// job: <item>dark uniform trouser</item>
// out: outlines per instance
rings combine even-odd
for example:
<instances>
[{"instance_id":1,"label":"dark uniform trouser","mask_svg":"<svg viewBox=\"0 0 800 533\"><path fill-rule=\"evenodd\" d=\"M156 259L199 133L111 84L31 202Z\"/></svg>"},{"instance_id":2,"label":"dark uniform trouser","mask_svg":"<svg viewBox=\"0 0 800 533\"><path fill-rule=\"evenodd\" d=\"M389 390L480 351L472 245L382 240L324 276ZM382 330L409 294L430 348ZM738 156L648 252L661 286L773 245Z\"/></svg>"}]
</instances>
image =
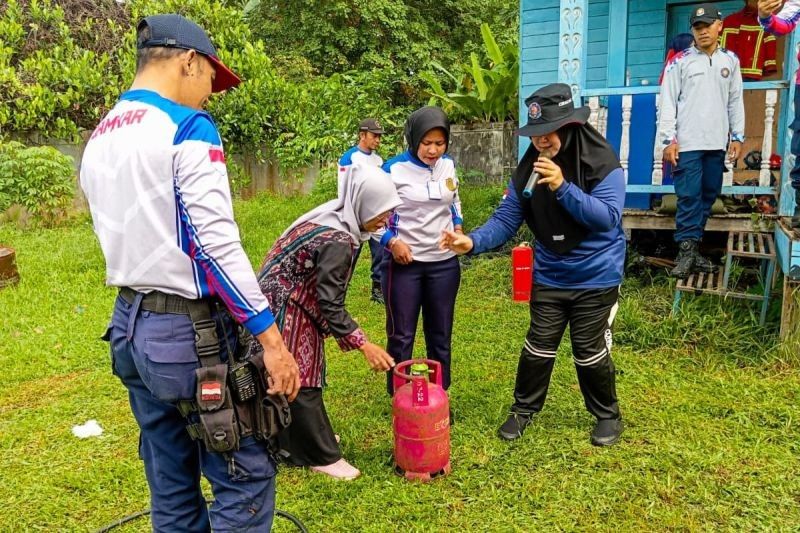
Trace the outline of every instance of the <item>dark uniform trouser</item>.
<instances>
[{"instance_id":1,"label":"dark uniform trouser","mask_svg":"<svg viewBox=\"0 0 800 533\"><path fill-rule=\"evenodd\" d=\"M457 257L431 262L414 261L406 266L391 260L391 254L387 251L387 264L382 276L383 292L386 302L387 351L398 364L412 358L419 315L421 310L426 349L426 357L442 364L442 385L445 390L449 389L451 378L451 342L456 298L461 278L460 264ZM390 396L394 394L392 374L390 370L387 374L387 389Z\"/></svg>"},{"instance_id":2,"label":"dark uniform trouser","mask_svg":"<svg viewBox=\"0 0 800 533\"><path fill-rule=\"evenodd\" d=\"M573 356L579 382L587 410L598 419L617 419L621 417L618 405L615 386L615 369L610 355L611 343L611 325L616 312L619 289L615 287L606 289L570 290L536 286L533 291L530 307L531 313L531 323L519 361L514 394L515 400L512 410L521 413L538 413L543 407L556 357L556 352L567 325L569 325Z\"/></svg>"},{"instance_id":3,"label":"dark uniform trouser","mask_svg":"<svg viewBox=\"0 0 800 533\"><path fill-rule=\"evenodd\" d=\"M139 455L143 462L151 496L151 515L153 530L159 532L188 532L269 531L273 521L275 497L275 464L264 443L248 437L242 439L238 450L231 453L232 463L221 454L208 452L203 444L191 439L186 429L186 420L174 405L177 400L193 398L196 385L195 370L199 365L194 342L194 331L188 315L154 313L140 309L140 296L131 304L118 296L107 337L111 344L112 369L128 390L130 405L140 429ZM229 317L214 315L222 344L235 343L233 324ZM215 500L208 510L200 485L201 473L209 480Z\"/></svg>"}]
</instances>

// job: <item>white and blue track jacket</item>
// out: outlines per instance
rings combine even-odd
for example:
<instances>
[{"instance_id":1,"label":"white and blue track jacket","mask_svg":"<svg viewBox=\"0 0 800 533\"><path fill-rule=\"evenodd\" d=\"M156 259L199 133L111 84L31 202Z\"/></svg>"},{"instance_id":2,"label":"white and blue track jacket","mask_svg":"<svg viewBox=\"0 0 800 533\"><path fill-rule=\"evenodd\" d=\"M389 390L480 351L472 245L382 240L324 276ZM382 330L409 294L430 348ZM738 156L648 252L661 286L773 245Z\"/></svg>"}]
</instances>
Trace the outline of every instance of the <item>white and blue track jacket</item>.
<instances>
[{"instance_id":1,"label":"white and blue track jacket","mask_svg":"<svg viewBox=\"0 0 800 533\"><path fill-rule=\"evenodd\" d=\"M220 137L211 117L204 112L185 107L147 90L132 90L125 93L94 131L84 152L80 173L80 182L90 206L94 228L106 261L106 283L111 286L128 287L145 293L155 290L192 299L216 296L221 299L235 318L254 334L259 334L273 324L274 318L259 287L251 265L241 245L238 228L234 220L227 171Z\"/></svg>"},{"instance_id":2,"label":"white and blue track jacket","mask_svg":"<svg viewBox=\"0 0 800 533\"><path fill-rule=\"evenodd\" d=\"M343 178L347 171L348 167L354 164L365 165L373 165L380 168L383 164L383 159L374 151L368 153L362 150L357 146L353 146L341 156L338 162L338 185L341 186Z\"/></svg>"},{"instance_id":3,"label":"white and blue track jacket","mask_svg":"<svg viewBox=\"0 0 800 533\"><path fill-rule=\"evenodd\" d=\"M432 168L413 156L408 150L384 163L383 170L389 173L403 202L396 210L390 219L388 227L381 237L380 243L385 247L391 238L398 237L410 247L414 261L431 262L444 260L456 255L448 250L440 250L438 244L443 229L453 230L454 226L463 224L460 199L458 193L459 182L457 178L453 159L446 155L439 159Z\"/></svg>"},{"instance_id":4,"label":"white and blue track jacket","mask_svg":"<svg viewBox=\"0 0 800 533\"><path fill-rule=\"evenodd\" d=\"M693 46L674 56L666 68L661 88L658 134L659 145L665 147L674 142L678 143L680 152L700 150L725 150L730 140L742 142L744 138L745 117L743 99L743 86L738 57L734 53L719 47L710 56Z\"/></svg>"}]
</instances>

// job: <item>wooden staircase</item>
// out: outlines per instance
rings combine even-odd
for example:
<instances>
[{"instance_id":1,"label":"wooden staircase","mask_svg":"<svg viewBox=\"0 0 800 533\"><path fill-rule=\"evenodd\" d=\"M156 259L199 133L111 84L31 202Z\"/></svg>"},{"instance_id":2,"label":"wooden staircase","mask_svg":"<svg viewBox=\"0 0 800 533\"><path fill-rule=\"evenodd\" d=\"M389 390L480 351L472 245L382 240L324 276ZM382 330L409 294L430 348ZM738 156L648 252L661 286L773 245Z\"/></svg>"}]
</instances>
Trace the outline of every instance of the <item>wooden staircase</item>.
<instances>
[{"instance_id":1,"label":"wooden staircase","mask_svg":"<svg viewBox=\"0 0 800 533\"><path fill-rule=\"evenodd\" d=\"M728 237L725 263L724 268L710 274L696 273L683 280L677 281L673 306L673 314L678 310L683 293L688 293L697 295L706 294L711 294L727 298L735 298L761 302L761 308L759 324L764 325L774 280L777 263L775 242L772 234L748 231L730 231ZM762 294L757 294L746 292L730 287L731 275L734 257L757 261L758 263L764 288Z\"/></svg>"}]
</instances>

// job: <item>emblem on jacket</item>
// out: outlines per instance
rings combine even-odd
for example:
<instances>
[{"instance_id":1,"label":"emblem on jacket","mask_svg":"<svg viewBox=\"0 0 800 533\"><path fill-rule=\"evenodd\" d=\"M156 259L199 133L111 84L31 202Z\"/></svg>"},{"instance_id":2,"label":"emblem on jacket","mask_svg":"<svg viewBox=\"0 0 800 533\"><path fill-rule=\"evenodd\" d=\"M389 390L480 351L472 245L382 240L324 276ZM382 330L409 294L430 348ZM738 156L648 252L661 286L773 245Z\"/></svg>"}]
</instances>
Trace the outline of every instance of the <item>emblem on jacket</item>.
<instances>
[{"instance_id":1,"label":"emblem on jacket","mask_svg":"<svg viewBox=\"0 0 800 533\"><path fill-rule=\"evenodd\" d=\"M457 190L457 185L453 177L448 177L445 181L446 186L449 191L454 192Z\"/></svg>"},{"instance_id":2,"label":"emblem on jacket","mask_svg":"<svg viewBox=\"0 0 800 533\"><path fill-rule=\"evenodd\" d=\"M730 76L731 72L727 67L723 67L720 72L722 77L727 79Z\"/></svg>"}]
</instances>

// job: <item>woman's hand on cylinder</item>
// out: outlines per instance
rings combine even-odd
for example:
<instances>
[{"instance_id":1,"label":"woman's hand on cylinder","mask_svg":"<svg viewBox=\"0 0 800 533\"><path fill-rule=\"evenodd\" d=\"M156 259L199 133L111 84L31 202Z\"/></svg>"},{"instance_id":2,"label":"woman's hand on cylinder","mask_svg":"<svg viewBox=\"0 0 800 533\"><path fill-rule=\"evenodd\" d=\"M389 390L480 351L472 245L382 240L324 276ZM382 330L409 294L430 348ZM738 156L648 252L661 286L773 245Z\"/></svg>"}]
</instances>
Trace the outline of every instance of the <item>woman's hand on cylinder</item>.
<instances>
[{"instance_id":1,"label":"woman's hand on cylinder","mask_svg":"<svg viewBox=\"0 0 800 533\"><path fill-rule=\"evenodd\" d=\"M390 244L389 248L395 261L400 264L406 265L411 263L413 259L412 253L410 247L403 241L396 237Z\"/></svg>"},{"instance_id":2,"label":"woman's hand on cylinder","mask_svg":"<svg viewBox=\"0 0 800 533\"><path fill-rule=\"evenodd\" d=\"M564 178L560 167L547 157L541 156L534 164L534 170L540 174L540 178L537 183L540 184L546 184L551 191L555 191L564 183Z\"/></svg>"},{"instance_id":3,"label":"woman's hand on cylinder","mask_svg":"<svg viewBox=\"0 0 800 533\"><path fill-rule=\"evenodd\" d=\"M395 363L392 357L384 350L377 345L368 341L359 348L364 355L371 369L376 372L382 372L387 371L394 367Z\"/></svg>"},{"instance_id":4,"label":"woman's hand on cylinder","mask_svg":"<svg viewBox=\"0 0 800 533\"><path fill-rule=\"evenodd\" d=\"M457 254L462 255L467 253L472 250L474 243L470 237L460 232L447 230L443 230L439 243L440 249L453 251Z\"/></svg>"}]
</instances>

